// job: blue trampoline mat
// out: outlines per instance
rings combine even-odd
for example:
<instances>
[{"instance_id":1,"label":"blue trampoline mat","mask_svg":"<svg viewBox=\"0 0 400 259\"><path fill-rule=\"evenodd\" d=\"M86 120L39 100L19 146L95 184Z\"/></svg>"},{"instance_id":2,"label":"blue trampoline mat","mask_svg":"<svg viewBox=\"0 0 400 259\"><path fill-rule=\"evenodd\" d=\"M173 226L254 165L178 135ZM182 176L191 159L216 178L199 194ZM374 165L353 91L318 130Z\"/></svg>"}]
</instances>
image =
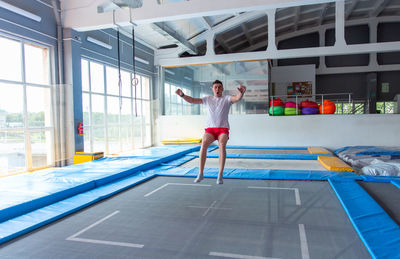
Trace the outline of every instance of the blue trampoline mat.
<instances>
[{"instance_id":1,"label":"blue trampoline mat","mask_svg":"<svg viewBox=\"0 0 400 259\"><path fill-rule=\"evenodd\" d=\"M50 169L35 173L15 176L2 179L0 186L2 194L0 201L0 244L56 220L151 178L157 176L177 176L196 177L199 168L183 168L177 167L194 157L192 153L199 150L200 146L176 145L177 146L160 147L121 157L111 157L58 169ZM376 182L388 181L397 186L400 182L398 178L366 177L357 175L351 172L314 171L310 170L275 170L253 169L224 169L224 178L245 179L312 180L329 181L359 234L372 256L378 258L397 258L400 252L398 247L393 246L393 242L382 242L386 240L395 240L397 245L400 237L399 226L393 224L386 214L360 186L355 182L362 180ZM217 169L207 168L205 172L205 177L216 177L218 173ZM370 223L379 220L379 228L386 231L374 231L378 228L372 228ZM210 151L217 147L210 147ZM21 193L17 190L26 190ZM358 190L356 195L353 190ZM362 218L368 218L367 222Z\"/></svg>"}]
</instances>

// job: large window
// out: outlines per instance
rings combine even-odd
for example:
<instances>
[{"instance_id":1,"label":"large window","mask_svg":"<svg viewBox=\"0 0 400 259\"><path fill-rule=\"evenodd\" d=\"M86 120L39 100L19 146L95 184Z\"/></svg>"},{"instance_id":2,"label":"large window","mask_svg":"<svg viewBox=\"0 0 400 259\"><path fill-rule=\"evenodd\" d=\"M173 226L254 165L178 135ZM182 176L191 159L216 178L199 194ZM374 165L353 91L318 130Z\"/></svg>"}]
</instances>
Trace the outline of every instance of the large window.
<instances>
[{"instance_id":1,"label":"large window","mask_svg":"<svg viewBox=\"0 0 400 259\"><path fill-rule=\"evenodd\" d=\"M103 151L107 154L112 154L134 149L151 146L150 80L147 76L136 75L137 81L137 86L132 85L133 74L125 71L121 71L121 88L119 85L119 74L116 68L88 60L82 59L81 63L82 67L82 91L84 126L84 148L85 152L92 152Z\"/></svg>"},{"instance_id":2,"label":"large window","mask_svg":"<svg viewBox=\"0 0 400 259\"><path fill-rule=\"evenodd\" d=\"M235 95L238 93L237 88L241 85L247 86L247 91L242 101L233 105L229 112L232 114L240 114L267 113L268 95L268 62L265 60L257 61L237 62L177 67L163 68L164 80L163 84L164 88L164 106L163 115L196 115L205 113L203 105L190 104L184 101L175 94L176 89L180 88L187 95L197 98L213 95L212 90L212 82L217 79L223 83L224 89L224 95Z\"/></svg>"},{"instance_id":3,"label":"large window","mask_svg":"<svg viewBox=\"0 0 400 259\"><path fill-rule=\"evenodd\" d=\"M0 36L0 145L0 175L39 168L51 165L54 161L53 138L52 138L54 130L51 113L52 95L50 72L49 49L45 47L23 41Z\"/></svg>"},{"instance_id":4,"label":"large window","mask_svg":"<svg viewBox=\"0 0 400 259\"><path fill-rule=\"evenodd\" d=\"M192 94L192 90L188 88L184 87L179 87L173 84L165 83L164 86L164 92L165 110L165 114L168 115L187 115L192 114L191 110L193 106L190 104L184 101L176 95L175 91L179 88L187 95L189 96L193 96Z\"/></svg>"},{"instance_id":5,"label":"large window","mask_svg":"<svg viewBox=\"0 0 400 259\"><path fill-rule=\"evenodd\" d=\"M377 102L376 105L377 113L383 114L394 113L396 102Z\"/></svg>"}]
</instances>

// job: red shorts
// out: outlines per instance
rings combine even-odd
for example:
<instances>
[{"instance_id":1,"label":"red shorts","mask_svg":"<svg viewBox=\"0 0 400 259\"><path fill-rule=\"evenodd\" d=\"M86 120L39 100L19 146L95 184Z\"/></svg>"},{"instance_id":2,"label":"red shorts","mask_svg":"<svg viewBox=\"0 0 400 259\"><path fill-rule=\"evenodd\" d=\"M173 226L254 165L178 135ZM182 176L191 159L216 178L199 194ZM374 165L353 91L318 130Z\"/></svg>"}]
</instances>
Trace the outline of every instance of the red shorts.
<instances>
[{"instance_id":1,"label":"red shorts","mask_svg":"<svg viewBox=\"0 0 400 259\"><path fill-rule=\"evenodd\" d=\"M206 128L205 131L205 133L209 133L210 134L217 140L218 140L218 137L222 134L226 134L228 137L229 140L229 129L227 128Z\"/></svg>"}]
</instances>

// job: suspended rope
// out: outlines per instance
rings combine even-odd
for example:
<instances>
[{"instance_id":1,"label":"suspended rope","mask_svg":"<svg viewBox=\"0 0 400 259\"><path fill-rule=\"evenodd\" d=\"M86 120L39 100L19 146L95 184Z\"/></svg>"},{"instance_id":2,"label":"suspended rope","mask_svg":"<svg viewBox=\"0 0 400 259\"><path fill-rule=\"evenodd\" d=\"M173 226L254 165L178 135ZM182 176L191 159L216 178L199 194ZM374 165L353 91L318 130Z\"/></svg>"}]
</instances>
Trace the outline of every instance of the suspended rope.
<instances>
[{"instance_id":1,"label":"suspended rope","mask_svg":"<svg viewBox=\"0 0 400 259\"><path fill-rule=\"evenodd\" d=\"M120 32L118 27L117 34L117 44L118 62L118 78L119 96L119 104L120 112L122 109L122 80L121 76L120 55Z\"/></svg>"},{"instance_id":2,"label":"suspended rope","mask_svg":"<svg viewBox=\"0 0 400 259\"><path fill-rule=\"evenodd\" d=\"M138 80L136 77L135 55L135 36L134 27L132 27L132 48L133 56L132 54L133 60L132 62L133 66L133 71L132 86L134 87L135 99L135 115L137 118L137 92Z\"/></svg>"}]
</instances>

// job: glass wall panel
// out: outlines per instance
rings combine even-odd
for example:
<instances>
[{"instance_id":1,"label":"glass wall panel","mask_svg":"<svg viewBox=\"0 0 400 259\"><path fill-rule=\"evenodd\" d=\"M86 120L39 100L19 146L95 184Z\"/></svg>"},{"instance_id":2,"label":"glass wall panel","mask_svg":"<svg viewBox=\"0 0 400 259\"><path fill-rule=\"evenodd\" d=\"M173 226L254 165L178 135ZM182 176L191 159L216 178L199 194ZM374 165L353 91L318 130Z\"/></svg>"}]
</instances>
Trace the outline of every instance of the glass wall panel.
<instances>
[{"instance_id":1,"label":"glass wall panel","mask_svg":"<svg viewBox=\"0 0 400 259\"><path fill-rule=\"evenodd\" d=\"M132 105L132 100L129 98L122 98L122 102L121 117L121 124L124 125L131 125L132 119L132 108L131 103Z\"/></svg>"},{"instance_id":2,"label":"glass wall panel","mask_svg":"<svg viewBox=\"0 0 400 259\"><path fill-rule=\"evenodd\" d=\"M0 83L0 128L20 128L24 127L24 121L23 108L24 104L23 91L23 86L21 85Z\"/></svg>"},{"instance_id":3,"label":"glass wall panel","mask_svg":"<svg viewBox=\"0 0 400 259\"><path fill-rule=\"evenodd\" d=\"M32 154L32 167L34 168L43 167L48 165L51 164L52 159L51 142L51 135L49 131L41 131L39 132L31 132L30 135Z\"/></svg>"},{"instance_id":4,"label":"glass wall panel","mask_svg":"<svg viewBox=\"0 0 400 259\"><path fill-rule=\"evenodd\" d=\"M149 100L150 98L150 85L149 78L145 77L142 77L142 98L145 99Z\"/></svg>"},{"instance_id":5,"label":"glass wall panel","mask_svg":"<svg viewBox=\"0 0 400 259\"><path fill-rule=\"evenodd\" d=\"M91 91L93 92L100 93L104 93L105 86L104 83L104 70L103 65L94 62L90 62L90 73Z\"/></svg>"},{"instance_id":6,"label":"glass wall panel","mask_svg":"<svg viewBox=\"0 0 400 259\"><path fill-rule=\"evenodd\" d=\"M5 174L23 170L26 168L25 137L25 133L21 131L15 132L0 132L0 175L5 175Z\"/></svg>"},{"instance_id":7,"label":"glass wall panel","mask_svg":"<svg viewBox=\"0 0 400 259\"><path fill-rule=\"evenodd\" d=\"M150 115L151 117L150 108L150 101L143 100L142 103L143 107L143 111L144 123L149 124L151 123L151 119Z\"/></svg>"},{"instance_id":8,"label":"glass wall panel","mask_svg":"<svg viewBox=\"0 0 400 259\"><path fill-rule=\"evenodd\" d=\"M25 51L25 75L27 83L44 84L49 84L50 77L49 76L49 62L48 49L43 47L38 46L25 43L24 45Z\"/></svg>"},{"instance_id":9,"label":"glass wall panel","mask_svg":"<svg viewBox=\"0 0 400 259\"><path fill-rule=\"evenodd\" d=\"M103 153L106 149L105 132L105 128L103 127L92 127L92 131L93 135L92 134L93 142L93 152L98 152L103 151Z\"/></svg>"},{"instance_id":10,"label":"glass wall panel","mask_svg":"<svg viewBox=\"0 0 400 259\"><path fill-rule=\"evenodd\" d=\"M89 118L90 112L90 95L88 93L84 93L82 94L83 114L83 122L84 126L89 126L90 124L90 116ZM85 133L86 135L86 131L85 129Z\"/></svg>"},{"instance_id":11,"label":"glass wall panel","mask_svg":"<svg viewBox=\"0 0 400 259\"><path fill-rule=\"evenodd\" d=\"M265 60L255 61L224 63L204 65L197 65L164 69L164 107L163 114L168 115L189 115L204 114L205 111L201 105L191 104L185 102L175 94L176 89L180 88L185 94L197 98L202 98L213 94L211 90L212 84L215 80L219 80L223 83L224 89L224 95L229 95L233 96L238 93L237 88L241 85L247 86L247 91L243 99L231 108L231 113L236 114L241 114L258 113L263 114L267 113L268 99L268 62Z\"/></svg>"},{"instance_id":12,"label":"glass wall panel","mask_svg":"<svg viewBox=\"0 0 400 259\"><path fill-rule=\"evenodd\" d=\"M131 150L133 147L132 134L132 130L131 126L122 126L121 129L121 133L122 151L124 151Z\"/></svg>"},{"instance_id":13,"label":"glass wall panel","mask_svg":"<svg viewBox=\"0 0 400 259\"><path fill-rule=\"evenodd\" d=\"M0 64L0 171L5 174L51 165L54 161L53 152L54 147L53 142L53 132L55 128L52 119L52 96L50 74L49 49L39 45L25 42L25 40L20 40L10 39L0 36L0 53L1 57ZM7 81L15 81L14 85L7 82Z\"/></svg>"},{"instance_id":14,"label":"glass wall panel","mask_svg":"<svg viewBox=\"0 0 400 259\"><path fill-rule=\"evenodd\" d=\"M120 137L119 139L120 134L119 132L120 128L117 124L117 126L111 126L109 125L107 129L108 129L108 145L109 153L114 154L112 153L117 153L121 151L120 144Z\"/></svg>"},{"instance_id":15,"label":"glass wall panel","mask_svg":"<svg viewBox=\"0 0 400 259\"><path fill-rule=\"evenodd\" d=\"M121 71L122 87L122 96L129 97L131 97L131 92L132 86L131 81L131 77L130 73L123 71Z\"/></svg>"},{"instance_id":16,"label":"glass wall panel","mask_svg":"<svg viewBox=\"0 0 400 259\"><path fill-rule=\"evenodd\" d=\"M22 56L21 49L21 42L1 37L0 36L0 78L2 79L16 81L22 81L22 69L21 60Z\"/></svg>"},{"instance_id":17,"label":"glass wall panel","mask_svg":"<svg viewBox=\"0 0 400 259\"><path fill-rule=\"evenodd\" d=\"M118 70L114 68L106 66L106 80L107 94L112 95L119 95L119 83Z\"/></svg>"},{"instance_id":18,"label":"glass wall panel","mask_svg":"<svg viewBox=\"0 0 400 259\"><path fill-rule=\"evenodd\" d=\"M120 102L119 97L114 97L108 96L107 99L107 123L108 125L112 125L119 124L119 118L120 106Z\"/></svg>"},{"instance_id":19,"label":"glass wall panel","mask_svg":"<svg viewBox=\"0 0 400 259\"><path fill-rule=\"evenodd\" d=\"M93 151L91 145L91 127L89 126L84 126L84 152L91 152Z\"/></svg>"},{"instance_id":20,"label":"glass wall panel","mask_svg":"<svg viewBox=\"0 0 400 259\"><path fill-rule=\"evenodd\" d=\"M150 125L146 125L145 127L144 136L144 146L150 146L151 144L151 127Z\"/></svg>"},{"instance_id":21,"label":"glass wall panel","mask_svg":"<svg viewBox=\"0 0 400 259\"><path fill-rule=\"evenodd\" d=\"M141 106L142 108L142 102L141 100L137 100L137 116L134 116L133 124L134 132L134 146L135 148L139 148L143 147L142 135L143 119L142 115L142 111Z\"/></svg>"},{"instance_id":22,"label":"glass wall panel","mask_svg":"<svg viewBox=\"0 0 400 259\"><path fill-rule=\"evenodd\" d=\"M105 109L104 96L102 95L92 94L92 121L91 125L93 126L95 125L99 125L103 126L104 124L105 111L103 110Z\"/></svg>"},{"instance_id":23,"label":"glass wall panel","mask_svg":"<svg viewBox=\"0 0 400 259\"><path fill-rule=\"evenodd\" d=\"M151 127L150 78L145 76L136 75L139 84L135 87L132 86L132 73L121 70L121 75L122 87L120 92L118 84L118 71L116 68L86 60L82 60L82 67L87 65L88 70L82 68L82 73L87 73L81 77L87 79L91 86L82 88L82 101L84 117L85 152L105 151L106 153L116 153L134 148L140 148L151 145ZM105 70L105 81L101 78ZM94 75L97 77L95 80Z\"/></svg>"},{"instance_id":24,"label":"glass wall panel","mask_svg":"<svg viewBox=\"0 0 400 259\"><path fill-rule=\"evenodd\" d=\"M84 91L88 91L90 90L89 85L89 64L87 60L82 59L81 62L81 71L82 89Z\"/></svg>"},{"instance_id":25,"label":"glass wall panel","mask_svg":"<svg viewBox=\"0 0 400 259\"><path fill-rule=\"evenodd\" d=\"M27 98L28 120L28 127L42 127L46 126L47 127L51 125L51 116L50 112L51 108L51 103L50 88L37 87L27 86Z\"/></svg>"},{"instance_id":26,"label":"glass wall panel","mask_svg":"<svg viewBox=\"0 0 400 259\"><path fill-rule=\"evenodd\" d=\"M142 77L138 75L136 75L137 82L136 87L134 84L133 87L133 91L132 93L134 99L136 95L136 98L141 98L142 96Z\"/></svg>"}]
</instances>

